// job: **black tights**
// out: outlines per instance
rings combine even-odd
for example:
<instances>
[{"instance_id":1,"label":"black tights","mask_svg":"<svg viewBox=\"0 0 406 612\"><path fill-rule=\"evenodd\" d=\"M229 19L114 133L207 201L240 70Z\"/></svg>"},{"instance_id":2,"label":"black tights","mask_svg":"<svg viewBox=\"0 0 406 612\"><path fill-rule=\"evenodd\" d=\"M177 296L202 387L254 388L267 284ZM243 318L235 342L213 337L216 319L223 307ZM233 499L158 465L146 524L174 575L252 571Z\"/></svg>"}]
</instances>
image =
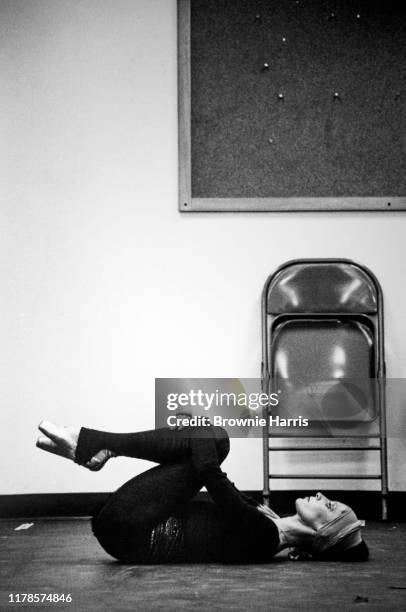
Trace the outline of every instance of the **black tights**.
<instances>
[{"instance_id":1,"label":"black tights","mask_svg":"<svg viewBox=\"0 0 406 612\"><path fill-rule=\"evenodd\" d=\"M104 549L112 556L122 560L131 560L141 562L151 560L151 539L156 528L163 525L162 529L172 531L172 540L177 537L178 523L170 518L180 514L201 488L202 484L191 463L191 452L188 428L181 430L162 429L128 434L119 434L96 431L82 428L79 438L76 456L77 462L83 464L99 450L106 448L117 454L158 462L159 466L152 468L128 481L112 494L92 521L93 532ZM212 431L214 435L219 464L225 459L229 451L229 439L227 433L221 428L213 426ZM208 434L207 428L201 428L202 437ZM169 560L176 560L176 557L168 556Z\"/></svg>"}]
</instances>

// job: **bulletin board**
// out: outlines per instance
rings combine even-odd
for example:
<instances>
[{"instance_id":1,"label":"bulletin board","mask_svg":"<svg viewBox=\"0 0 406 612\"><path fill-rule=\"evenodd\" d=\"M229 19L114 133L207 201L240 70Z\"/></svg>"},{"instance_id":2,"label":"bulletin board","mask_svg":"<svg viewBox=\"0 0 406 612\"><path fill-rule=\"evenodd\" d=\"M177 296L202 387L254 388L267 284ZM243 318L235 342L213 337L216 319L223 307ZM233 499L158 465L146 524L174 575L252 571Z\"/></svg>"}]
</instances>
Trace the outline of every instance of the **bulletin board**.
<instances>
[{"instance_id":1,"label":"bulletin board","mask_svg":"<svg viewBox=\"0 0 406 612\"><path fill-rule=\"evenodd\" d=\"M387 0L178 0L179 166L179 207L182 212L215 211L253 211L406 210L406 4Z\"/></svg>"}]
</instances>

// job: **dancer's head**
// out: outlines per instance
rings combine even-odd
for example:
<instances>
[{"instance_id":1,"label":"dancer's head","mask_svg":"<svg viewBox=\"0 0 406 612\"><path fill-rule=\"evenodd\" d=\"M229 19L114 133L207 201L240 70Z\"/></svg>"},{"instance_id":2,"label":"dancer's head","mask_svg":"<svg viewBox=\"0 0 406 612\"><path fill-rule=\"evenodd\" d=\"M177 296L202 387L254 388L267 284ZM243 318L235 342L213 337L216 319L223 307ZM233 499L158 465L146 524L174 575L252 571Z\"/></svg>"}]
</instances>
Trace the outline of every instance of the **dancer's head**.
<instances>
[{"instance_id":1,"label":"dancer's head","mask_svg":"<svg viewBox=\"0 0 406 612\"><path fill-rule=\"evenodd\" d=\"M362 522L358 520L352 509L348 506L338 501L332 501L319 492L314 496L297 499L295 504L297 516L304 527L304 548L311 553L313 558L321 560L366 561L369 555L368 547L362 539L361 532Z\"/></svg>"}]
</instances>

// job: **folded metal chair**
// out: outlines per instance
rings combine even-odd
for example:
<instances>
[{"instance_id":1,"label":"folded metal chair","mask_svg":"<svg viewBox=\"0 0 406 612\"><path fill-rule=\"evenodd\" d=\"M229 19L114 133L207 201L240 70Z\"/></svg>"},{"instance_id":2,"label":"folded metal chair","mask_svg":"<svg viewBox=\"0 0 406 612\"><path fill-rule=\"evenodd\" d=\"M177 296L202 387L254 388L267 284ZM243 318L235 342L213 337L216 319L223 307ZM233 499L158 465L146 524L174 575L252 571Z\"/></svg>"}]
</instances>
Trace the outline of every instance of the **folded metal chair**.
<instances>
[{"instance_id":1,"label":"folded metal chair","mask_svg":"<svg viewBox=\"0 0 406 612\"><path fill-rule=\"evenodd\" d=\"M382 290L375 276L366 268L349 260L329 259L289 261L267 278L262 295L262 390L267 393L278 393L280 400L277 408L265 408L264 413L268 423L264 430L264 502L269 504L270 482L273 478L293 479L375 479L380 481L382 501L382 519L387 519L387 457L386 442L383 304ZM321 470L314 474L270 473L270 453L278 451L308 451L330 452L375 451L379 453L379 474L333 474ZM288 427L271 426L275 423L294 423ZM309 427L300 426L304 419L308 419Z\"/></svg>"}]
</instances>

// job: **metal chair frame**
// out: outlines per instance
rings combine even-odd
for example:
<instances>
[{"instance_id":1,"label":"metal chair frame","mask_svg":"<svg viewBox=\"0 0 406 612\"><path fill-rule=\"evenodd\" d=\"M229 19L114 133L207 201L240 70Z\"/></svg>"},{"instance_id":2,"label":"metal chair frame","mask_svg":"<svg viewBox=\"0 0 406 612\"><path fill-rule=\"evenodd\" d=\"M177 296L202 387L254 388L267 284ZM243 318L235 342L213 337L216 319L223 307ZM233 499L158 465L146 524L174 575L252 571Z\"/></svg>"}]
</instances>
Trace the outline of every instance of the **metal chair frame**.
<instances>
[{"instance_id":1,"label":"metal chair frame","mask_svg":"<svg viewBox=\"0 0 406 612\"><path fill-rule=\"evenodd\" d=\"M384 323L383 294L380 284L374 274L367 268L348 259L325 258L327 259L302 259L290 260L281 266L266 279L262 294L262 365L261 369L262 391L269 394L271 390L272 380L271 376L272 368L271 345L273 324L281 315L274 317L272 325L269 325L269 314L267 310L268 290L271 282L275 276L288 267L298 264L349 264L358 268L369 277L375 287L377 303L376 324L374 324L375 352L375 367L374 378L376 378L378 390L377 399L379 433L330 439L323 436L300 436L300 438L314 443L305 446L297 443L297 438L289 434L278 434L278 438L295 440L297 444L290 444L286 446L270 446L270 433L268 423L263 429L263 475L264 479L263 498L265 504L269 506L270 490L270 480L275 478L292 479L318 479L329 480L354 479L358 480L371 479L379 479L381 484L381 512L382 520L387 520L388 475L387 452L385 383L386 371L384 352ZM300 475L290 474L271 475L269 456L271 452L284 451L349 451L380 451L380 473L376 475L358 475L304 474ZM302 312L298 313L287 313L286 316L292 319L305 316L319 319L332 316L351 319L357 314L333 312ZM367 446L360 445L361 439L376 439L376 444ZM267 420L269 413L269 407L264 407L264 416ZM351 440L358 440L358 445L351 444ZM343 442L337 443L338 439ZM332 444L327 444L331 440Z\"/></svg>"}]
</instances>

